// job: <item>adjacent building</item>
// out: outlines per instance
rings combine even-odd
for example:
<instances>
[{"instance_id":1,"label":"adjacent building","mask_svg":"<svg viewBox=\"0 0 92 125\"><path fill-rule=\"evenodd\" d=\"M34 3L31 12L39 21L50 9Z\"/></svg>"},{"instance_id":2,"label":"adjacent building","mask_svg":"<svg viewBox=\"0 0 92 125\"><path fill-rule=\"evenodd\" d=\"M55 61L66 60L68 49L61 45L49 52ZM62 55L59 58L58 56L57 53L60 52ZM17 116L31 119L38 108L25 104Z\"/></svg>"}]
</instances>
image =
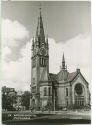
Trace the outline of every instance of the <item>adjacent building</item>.
<instances>
[{"instance_id":1,"label":"adjacent building","mask_svg":"<svg viewBox=\"0 0 92 125\"><path fill-rule=\"evenodd\" d=\"M13 96L14 96L18 93L15 91L15 88L12 88L4 86L2 88L2 93L6 95Z\"/></svg>"}]
</instances>

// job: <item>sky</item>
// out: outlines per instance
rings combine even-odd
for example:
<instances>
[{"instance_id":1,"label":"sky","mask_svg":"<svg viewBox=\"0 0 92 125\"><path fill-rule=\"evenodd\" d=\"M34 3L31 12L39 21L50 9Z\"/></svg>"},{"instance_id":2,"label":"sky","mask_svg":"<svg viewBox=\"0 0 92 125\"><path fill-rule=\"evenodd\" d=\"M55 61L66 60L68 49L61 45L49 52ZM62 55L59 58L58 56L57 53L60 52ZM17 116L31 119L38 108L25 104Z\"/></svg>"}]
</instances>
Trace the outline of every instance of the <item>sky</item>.
<instances>
[{"instance_id":1,"label":"sky","mask_svg":"<svg viewBox=\"0 0 92 125\"><path fill-rule=\"evenodd\" d=\"M90 33L91 29L91 3L86 1L84 2L77 1L75 2L69 2L71 1L65 2L59 2L61 1L55 2L33 2L29 1L25 2L13 1L14 2L7 1L3 1L2 4L1 8L2 12L1 11L2 21L2 80L2 85L5 85L9 87L14 87L18 90L30 90L31 78L31 41L34 36L35 36L37 25L39 13L39 7L41 6L42 15L45 33L45 35L48 35L49 41L49 57L50 55L49 64L49 71L53 73L58 73L60 70L60 66L61 66L63 51L64 53L67 66L69 72L73 72L77 69L75 68L80 68L82 73L89 83L91 83L91 59L90 61L91 53L91 47L90 49L91 43L91 37Z\"/></svg>"}]
</instances>

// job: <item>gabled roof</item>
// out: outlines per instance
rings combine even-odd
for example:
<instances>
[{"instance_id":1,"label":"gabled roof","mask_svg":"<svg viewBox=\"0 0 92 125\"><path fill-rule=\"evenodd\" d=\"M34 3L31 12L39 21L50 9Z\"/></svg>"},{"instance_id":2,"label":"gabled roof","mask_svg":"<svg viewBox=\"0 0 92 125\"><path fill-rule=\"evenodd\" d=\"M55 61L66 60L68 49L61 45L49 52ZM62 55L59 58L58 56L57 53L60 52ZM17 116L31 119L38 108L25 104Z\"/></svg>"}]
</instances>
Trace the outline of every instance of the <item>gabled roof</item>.
<instances>
[{"instance_id":1,"label":"gabled roof","mask_svg":"<svg viewBox=\"0 0 92 125\"><path fill-rule=\"evenodd\" d=\"M56 84L60 82L58 81L67 82L71 82L78 74L77 70L76 72L69 73L66 69L66 71L62 70L57 74L55 74L49 73L49 81L51 81Z\"/></svg>"},{"instance_id":2,"label":"gabled roof","mask_svg":"<svg viewBox=\"0 0 92 125\"><path fill-rule=\"evenodd\" d=\"M56 74L49 73L49 81L54 81L52 82L56 81L57 83L57 78Z\"/></svg>"},{"instance_id":3,"label":"gabled roof","mask_svg":"<svg viewBox=\"0 0 92 125\"><path fill-rule=\"evenodd\" d=\"M75 78L78 73L77 71L70 73L66 70L61 70L57 75L57 77L58 81L62 81L65 82L63 81L67 82L72 81L74 78L74 76Z\"/></svg>"},{"instance_id":4,"label":"gabled roof","mask_svg":"<svg viewBox=\"0 0 92 125\"><path fill-rule=\"evenodd\" d=\"M69 72L66 70L61 70L57 75L57 80L60 81L67 81L68 76Z\"/></svg>"},{"instance_id":5,"label":"gabled roof","mask_svg":"<svg viewBox=\"0 0 92 125\"><path fill-rule=\"evenodd\" d=\"M87 84L89 84L84 77L81 72L79 73L80 75ZM75 78L76 78L76 77L75 76Z\"/></svg>"},{"instance_id":6,"label":"gabled roof","mask_svg":"<svg viewBox=\"0 0 92 125\"><path fill-rule=\"evenodd\" d=\"M53 84L58 84L60 82L64 83L68 82L72 82L76 77L79 73L85 81L86 82L88 83L85 79L81 73L79 69L74 72L70 73L66 70L62 70L57 74L55 74L49 73L49 81L53 82ZM78 70L79 70L79 71L78 72Z\"/></svg>"},{"instance_id":7,"label":"gabled roof","mask_svg":"<svg viewBox=\"0 0 92 125\"><path fill-rule=\"evenodd\" d=\"M76 72L73 72L68 74L68 79L67 77L68 81L72 81L78 74L77 70Z\"/></svg>"}]
</instances>

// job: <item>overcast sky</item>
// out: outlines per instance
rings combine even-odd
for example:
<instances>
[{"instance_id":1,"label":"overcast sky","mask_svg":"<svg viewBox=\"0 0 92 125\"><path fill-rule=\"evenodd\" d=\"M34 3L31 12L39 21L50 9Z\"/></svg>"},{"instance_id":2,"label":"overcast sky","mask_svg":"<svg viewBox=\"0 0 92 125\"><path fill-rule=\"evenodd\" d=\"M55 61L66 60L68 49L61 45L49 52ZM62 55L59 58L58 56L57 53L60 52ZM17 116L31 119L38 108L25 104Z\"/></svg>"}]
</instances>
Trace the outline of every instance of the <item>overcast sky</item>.
<instances>
[{"instance_id":1,"label":"overcast sky","mask_svg":"<svg viewBox=\"0 0 92 125\"><path fill-rule=\"evenodd\" d=\"M91 46L90 41L91 19L91 6L90 2L78 2L80 1L74 2L27 2L11 2L7 2L3 1L2 4L2 60L2 84L10 87L14 87L17 89L21 89L25 90L29 89L31 80L31 39L34 35L35 36L37 24L39 13L39 8L41 4L43 21L46 36L48 34L49 39L50 51L50 72L54 73L58 73L60 71L60 67L62 60L62 54L64 51L65 55L66 63L68 67L68 70L71 72L76 70L76 68L80 68L83 74L90 83L90 62L90 44Z\"/></svg>"}]
</instances>

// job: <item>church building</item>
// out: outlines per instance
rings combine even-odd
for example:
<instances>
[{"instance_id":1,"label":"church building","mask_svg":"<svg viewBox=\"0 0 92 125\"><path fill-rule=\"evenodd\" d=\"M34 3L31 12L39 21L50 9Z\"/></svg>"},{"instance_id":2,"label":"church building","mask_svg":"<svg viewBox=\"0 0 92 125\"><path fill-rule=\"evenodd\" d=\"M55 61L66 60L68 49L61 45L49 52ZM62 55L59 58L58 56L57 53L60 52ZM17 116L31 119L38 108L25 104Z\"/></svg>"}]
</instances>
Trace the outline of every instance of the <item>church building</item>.
<instances>
[{"instance_id":1,"label":"church building","mask_svg":"<svg viewBox=\"0 0 92 125\"><path fill-rule=\"evenodd\" d=\"M65 58L63 53L62 60L62 66L58 74L49 73L49 49L48 38L45 36L43 24L41 12L41 10L40 9L40 14L38 18L38 22L37 26L36 35L33 39L32 42L32 48L31 67L31 86L30 84L31 89L31 93L30 106L35 109L37 110L44 109L44 110L49 108L53 110L56 110L64 108L82 108L90 105L90 100L89 85L88 83L81 73L80 69L76 69L76 71L71 73L68 72L65 62Z\"/></svg>"}]
</instances>

